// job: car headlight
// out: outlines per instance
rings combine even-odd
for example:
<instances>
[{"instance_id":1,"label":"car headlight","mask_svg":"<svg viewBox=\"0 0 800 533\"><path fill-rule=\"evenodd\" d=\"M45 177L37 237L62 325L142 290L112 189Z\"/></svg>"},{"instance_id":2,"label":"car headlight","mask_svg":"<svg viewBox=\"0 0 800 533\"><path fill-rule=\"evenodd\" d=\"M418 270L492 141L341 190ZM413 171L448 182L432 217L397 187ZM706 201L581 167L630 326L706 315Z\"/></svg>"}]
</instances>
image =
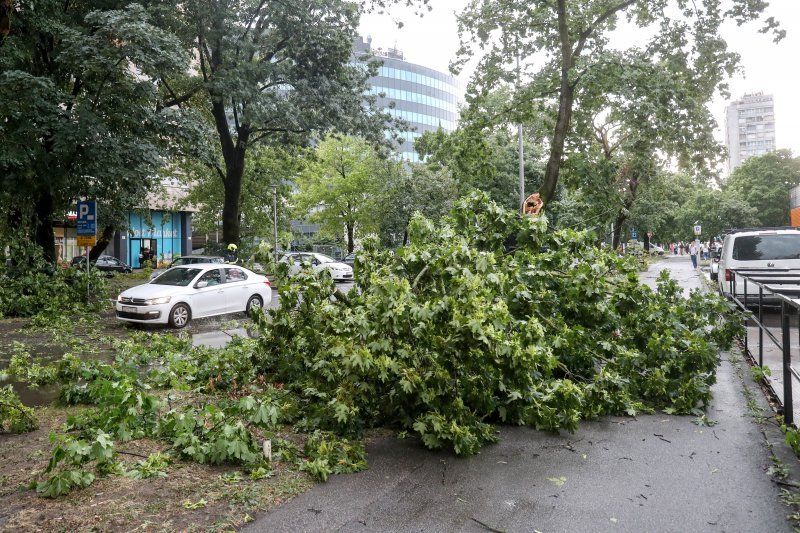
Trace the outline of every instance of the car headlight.
<instances>
[{"instance_id":1,"label":"car headlight","mask_svg":"<svg viewBox=\"0 0 800 533\"><path fill-rule=\"evenodd\" d=\"M169 296L164 296L166 297L162 297L154 298L146 300L147 305L156 305L169 303L171 301L171 297Z\"/></svg>"},{"instance_id":2,"label":"car headlight","mask_svg":"<svg viewBox=\"0 0 800 533\"><path fill-rule=\"evenodd\" d=\"M122 301L122 297L121 292L117 297L116 301L119 302L121 302Z\"/></svg>"}]
</instances>

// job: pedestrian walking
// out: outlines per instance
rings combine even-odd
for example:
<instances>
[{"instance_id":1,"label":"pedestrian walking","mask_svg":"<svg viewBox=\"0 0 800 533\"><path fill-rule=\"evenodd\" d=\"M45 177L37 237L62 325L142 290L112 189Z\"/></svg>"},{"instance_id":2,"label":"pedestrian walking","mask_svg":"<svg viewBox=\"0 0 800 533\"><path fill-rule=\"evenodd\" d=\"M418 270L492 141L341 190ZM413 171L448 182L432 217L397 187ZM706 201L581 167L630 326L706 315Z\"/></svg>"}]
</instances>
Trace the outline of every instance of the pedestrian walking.
<instances>
[{"instance_id":1,"label":"pedestrian walking","mask_svg":"<svg viewBox=\"0 0 800 533\"><path fill-rule=\"evenodd\" d=\"M688 247L688 251L694 269L696 269L698 265L697 261L698 247L696 241L692 241Z\"/></svg>"}]
</instances>

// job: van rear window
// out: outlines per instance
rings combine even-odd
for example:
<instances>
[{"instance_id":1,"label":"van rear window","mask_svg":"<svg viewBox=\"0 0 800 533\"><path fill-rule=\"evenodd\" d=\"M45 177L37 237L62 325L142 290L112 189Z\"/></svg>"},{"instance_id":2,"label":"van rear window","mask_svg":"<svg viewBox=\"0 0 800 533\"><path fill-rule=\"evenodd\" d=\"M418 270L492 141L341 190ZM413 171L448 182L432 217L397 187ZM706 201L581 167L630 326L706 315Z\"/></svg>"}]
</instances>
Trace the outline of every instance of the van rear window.
<instances>
[{"instance_id":1,"label":"van rear window","mask_svg":"<svg viewBox=\"0 0 800 533\"><path fill-rule=\"evenodd\" d=\"M743 261L775 260L792 259L800 259L800 233L794 234L761 235L749 236L739 236L733 241L732 259Z\"/></svg>"}]
</instances>

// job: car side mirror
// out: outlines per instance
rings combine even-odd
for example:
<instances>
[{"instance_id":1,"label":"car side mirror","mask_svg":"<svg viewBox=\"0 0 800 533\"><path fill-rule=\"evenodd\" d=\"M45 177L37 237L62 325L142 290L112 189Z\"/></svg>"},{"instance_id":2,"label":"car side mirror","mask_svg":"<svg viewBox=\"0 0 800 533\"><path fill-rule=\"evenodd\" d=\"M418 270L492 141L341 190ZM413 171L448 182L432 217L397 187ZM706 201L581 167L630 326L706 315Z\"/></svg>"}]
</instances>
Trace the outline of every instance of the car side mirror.
<instances>
[{"instance_id":1,"label":"car side mirror","mask_svg":"<svg viewBox=\"0 0 800 533\"><path fill-rule=\"evenodd\" d=\"M321 263L316 259L313 259L312 261L312 265L317 266Z\"/></svg>"},{"instance_id":2,"label":"car side mirror","mask_svg":"<svg viewBox=\"0 0 800 533\"><path fill-rule=\"evenodd\" d=\"M195 288L199 289L204 288L208 286L208 282L206 281L198 281L195 286Z\"/></svg>"}]
</instances>

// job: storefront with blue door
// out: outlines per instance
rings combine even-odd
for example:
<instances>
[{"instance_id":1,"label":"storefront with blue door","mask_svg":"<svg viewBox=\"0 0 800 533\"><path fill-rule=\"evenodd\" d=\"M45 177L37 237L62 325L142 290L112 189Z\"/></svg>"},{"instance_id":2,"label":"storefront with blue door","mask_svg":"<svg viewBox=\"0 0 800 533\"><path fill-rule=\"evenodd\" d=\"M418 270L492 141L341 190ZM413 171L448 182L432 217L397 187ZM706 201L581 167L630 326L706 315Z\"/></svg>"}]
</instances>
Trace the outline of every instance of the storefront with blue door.
<instances>
[{"instance_id":1,"label":"storefront with blue door","mask_svg":"<svg viewBox=\"0 0 800 533\"><path fill-rule=\"evenodd\" d=\"M119 250L125 250L127 262L134 268L141 268L143 260L156 260L159 264L170 263L176 257L191 254L191 214L187 212L176 212L152 210L147 214L133 212L128 215L128 228L127 235L120 236Z\"/></svg>"}]
</instances>

